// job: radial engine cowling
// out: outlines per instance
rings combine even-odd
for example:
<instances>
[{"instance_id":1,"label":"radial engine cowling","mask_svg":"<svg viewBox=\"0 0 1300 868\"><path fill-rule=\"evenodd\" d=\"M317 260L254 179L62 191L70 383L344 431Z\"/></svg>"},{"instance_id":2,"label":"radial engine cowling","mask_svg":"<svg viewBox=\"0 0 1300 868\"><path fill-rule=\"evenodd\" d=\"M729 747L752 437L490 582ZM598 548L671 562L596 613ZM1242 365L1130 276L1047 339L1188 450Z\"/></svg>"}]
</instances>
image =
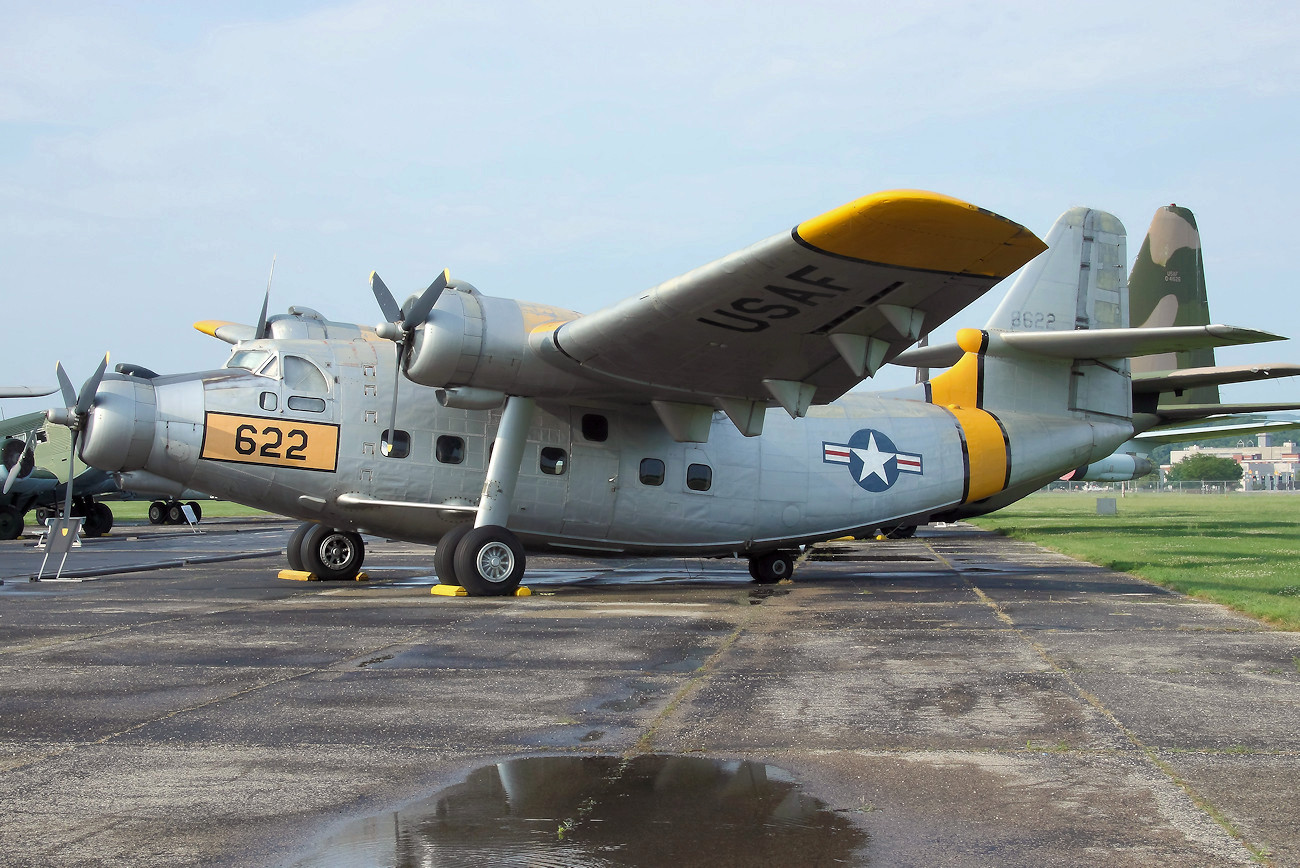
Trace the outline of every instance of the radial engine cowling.
<instances>
[{"instance_id":1,"label":"radial engine cowling","mask_svg":"<svg viewBox=\"0 0 1300 868\"><path fill-rule=\"evenodd\" d=\"M476 372L483 348L485 324L482 306L477 293L462 290L444 293L425 321L415 328L404 372L411 381L424 385L438 387L470 384Z\"/></svg>"}]
</instances>

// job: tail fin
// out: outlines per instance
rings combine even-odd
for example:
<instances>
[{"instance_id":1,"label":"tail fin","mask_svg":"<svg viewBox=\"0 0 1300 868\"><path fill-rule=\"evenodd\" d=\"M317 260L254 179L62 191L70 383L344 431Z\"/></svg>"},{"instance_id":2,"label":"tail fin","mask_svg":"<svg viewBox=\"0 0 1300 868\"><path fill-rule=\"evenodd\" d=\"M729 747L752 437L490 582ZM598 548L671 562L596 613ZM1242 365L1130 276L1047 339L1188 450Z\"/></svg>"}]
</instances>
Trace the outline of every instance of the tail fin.
<instances>
[{"instance_id":1,"label":"tail fin","mask_svg":"<svg viewBox=\"0 0 1300 868\"><path fill-rule=\"evenodd\" d=\"M1031 262L1021 273L988 322L985 328L1009 331L1073 330L1129 327L1124 268L1126 264L1126 235L1122 223L1110 213L1077 207L1063 213L1045 238L1050 249Z\"/></svg>"},{"instance_id":2,"label":"tail fin","mask_svg":"<svg viewBox=\"0 0 1300 868\"><path fill-rule=\"evenodd\" d=\"M1199 233L1193 213L1188 209L1169 204L1156 212L1133 267L1129 281L1131 319L1135 327L1144 328L1211 324ZM1213 347L1135 358L1132 364L1133 374L1149 374L1194 368L1214 367L1216 363ZM1165 404L1217 404L1220 400L1218 386L1211 384L1187 389L1164 397Z\"/></svg>"}]
</instances>

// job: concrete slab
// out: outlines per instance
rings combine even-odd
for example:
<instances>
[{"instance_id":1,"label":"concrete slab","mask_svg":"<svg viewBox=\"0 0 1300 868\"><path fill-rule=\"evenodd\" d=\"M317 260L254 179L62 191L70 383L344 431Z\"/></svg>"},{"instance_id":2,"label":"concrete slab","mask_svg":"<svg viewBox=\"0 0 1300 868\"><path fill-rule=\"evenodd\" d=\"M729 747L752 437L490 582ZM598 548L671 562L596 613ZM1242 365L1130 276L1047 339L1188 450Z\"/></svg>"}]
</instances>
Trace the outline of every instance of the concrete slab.
<instances>
[{"instance_id":1,"label":"concrete slab","mask_svg":"<svg viewBox=\"0 0 1300 868\"><path fill-rule=\"evenodd\" d=\"M258 551L265 539L213 534L202 545L163 538L101 548L102 572L91 584L5 585L0 601L0 796L7 809L0 842L5 865L291 864L354 819L375 816L380 830L400 807L456 786L478 768L520 757L673 754L770 763L867 835L856 861L876 865L1300 865L1300 749L1293 725L1300 700L1300 637L1034 547L956 526L910 540L828 545L799 567L794 584L757 588L736 561L530 559L534 597L504 600L433 597L429 548L370 541L370 585L311 585L277 580L279 557L200 562ZM189 553L151 569L163 544Z\"/></svg>"}]
</instances>

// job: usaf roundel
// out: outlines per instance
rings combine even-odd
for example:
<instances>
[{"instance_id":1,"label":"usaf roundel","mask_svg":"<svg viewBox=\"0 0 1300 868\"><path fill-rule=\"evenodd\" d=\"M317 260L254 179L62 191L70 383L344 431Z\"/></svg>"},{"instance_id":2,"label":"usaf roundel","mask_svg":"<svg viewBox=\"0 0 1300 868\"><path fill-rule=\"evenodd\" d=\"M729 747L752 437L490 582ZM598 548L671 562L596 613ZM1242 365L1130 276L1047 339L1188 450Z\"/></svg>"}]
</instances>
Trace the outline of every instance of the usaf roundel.
<instances>
[{"instance_id":1,"label":"usaf roundel","mask_svg":"<svg viewBox=\"0 0 1300 868\"><path fill-rule=\"evenodd\" d=\"M858 485L870 492L882 492L890 488L897 480L901 473L922 474L922 455L899 451L888 437L875 429L861 429L852 436L847 444L823 442L824 463L847 465L849 472Z\"/></svg>"}]
</instances>

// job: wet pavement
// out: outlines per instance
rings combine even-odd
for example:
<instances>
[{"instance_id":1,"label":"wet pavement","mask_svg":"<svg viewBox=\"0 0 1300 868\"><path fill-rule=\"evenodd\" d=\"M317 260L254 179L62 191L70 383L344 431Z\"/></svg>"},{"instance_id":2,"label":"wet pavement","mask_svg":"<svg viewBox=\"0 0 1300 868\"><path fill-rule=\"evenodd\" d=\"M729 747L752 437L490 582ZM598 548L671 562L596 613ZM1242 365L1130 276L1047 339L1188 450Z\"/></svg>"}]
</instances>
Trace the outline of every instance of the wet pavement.
<instances>
[{"instance_id":1,"label":"wet pavement","mask_svg":"<svg viewBox=\"0 0 1300 868\"><path fill-rule=\"evenodd\" d=\"M367 583L306 584L274 578L288 522L212 522L200 537L178 528L123 528L72 553L69 564L96 574L79 583L27 583L30 540L0 543L0 764L0 863L7 865L178 865L655 864L637 853L698 857L697 864L1018 865L1300 865L1300 636L1041 549L957 526L907 540L822 545L797 568L794 584L755 587L741 561L530 559L531 598L446 598L429 595L431 548L370 540Z\"/></svg>"}]
</instances>

